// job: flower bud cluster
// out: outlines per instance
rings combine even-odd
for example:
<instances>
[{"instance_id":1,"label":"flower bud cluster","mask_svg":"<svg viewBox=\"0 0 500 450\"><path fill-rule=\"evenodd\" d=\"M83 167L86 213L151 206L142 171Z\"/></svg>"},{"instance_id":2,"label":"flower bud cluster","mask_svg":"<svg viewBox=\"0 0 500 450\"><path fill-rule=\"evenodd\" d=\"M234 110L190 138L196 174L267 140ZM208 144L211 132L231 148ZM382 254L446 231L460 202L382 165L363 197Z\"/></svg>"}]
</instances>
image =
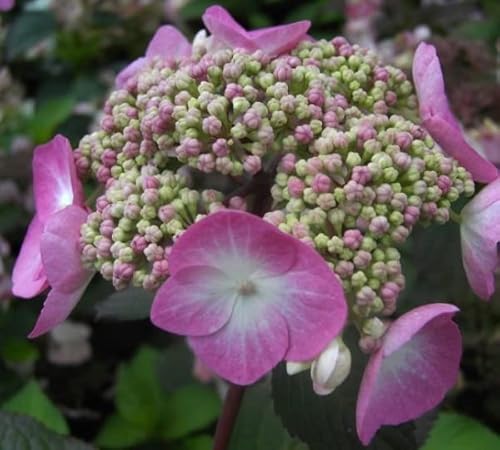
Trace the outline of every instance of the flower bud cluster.
<instances>
[{"instance_id":1,"label":"flower bud cluster","mask_svg":"<svg viewBox=\"0 0 500 450\"><path fill-rule=\"evenodd\" d=\"M84 263L89 267L98 270L104 278L111 281L116 289L122 289L131 284L149 290L157 289L168 275L168 255L174 238L184 231L197 218L198 214L205 214L224 207L222 204L223 194L214 190L205 190L200 193L187 187L188 176L166 170L160 171L153 165L142 166L140 171L136 169L125 172L116 179L110 179L106 186L105 194L99 197L96 202L96 211L90 214L81 231L81 246Z\"/></svg>"},{"instance_id":2,"label":"flower bud cluster","mask_svg":"<svg viewBox=\"0 0 500 450\"><path fill-rule=\"evenodd\" d=\"M245 173L253 175L260 171L270 157L284 151L301 152L314 143L324 153L330 145L326 138L318 139L325 130L340 127L351 113L351 108L383 114L400 109L415 109L415 100L411 85L402 71L394 68L380 66L373 53L348 44L342 37L332 41L302 42L291 54L272 59L259 51L249 54L241 50L226 49L204 54L181 63L154 61L123 89L113 92L105 105L101 129L83 138L76 152L77 167L82 175L92 172L102 184L135 167L140 167L152 161L160 170L165 169L169 158L175 157L182 163L206 173L216 172L237 177Z\"/></svg>"},{"instance_id":3,"label":"flower bud cluster","mask_svg":"<svg viewBox=\"0 0 500 450\"><path fill-rule=\"evenodd\" d=\"M452 159L444 156L422 129L399 115L364 114L355 105L345 114L343 123L334 128L328 128L309 143L306 154L287 153L281 160L271 193L275 202L275 209L264 217L282 230L315 247L333 267L351 301L352 311L362 335L360 346L367 351L373 350L386 328L381 318L391 315L395 311L397 298L406 284L397 247L405 242L416 224L444 223L449 220L451 204L462 194L471 195L475 189L470 175Z\"/></svg>"}]
</instances>

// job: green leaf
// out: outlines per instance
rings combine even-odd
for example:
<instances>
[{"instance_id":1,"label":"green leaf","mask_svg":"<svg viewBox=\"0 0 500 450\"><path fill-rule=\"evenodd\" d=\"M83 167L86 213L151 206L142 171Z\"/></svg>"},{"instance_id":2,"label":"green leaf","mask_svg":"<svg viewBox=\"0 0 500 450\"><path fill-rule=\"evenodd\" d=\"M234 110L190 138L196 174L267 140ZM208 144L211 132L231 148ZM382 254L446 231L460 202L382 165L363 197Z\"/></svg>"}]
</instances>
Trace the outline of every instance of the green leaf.
<instances>
[{"instance_id":1,"label":"green leaf","mask_svg":"<svg viewBox=\"0 0 500 450\"><path fill-rule=\"evenodd\" d=\"M145 442L150 438L150 433L146 430L126 420L119 415L115 414L107 418L96 439L96 443L101 447L115 449L128 448Z\"/></svg>"},{"instance_id":2,"label":"green leaf","mask_svg":"<svg viewBox=\"0 0 500 450\"><path fill-rule=\"evenodd\" d=\"M0 354L4 360L15 364L31 362L37 360L39 356L39 352L37 347L26 339L14 337L10 337L1 345Z\"/></svg>"},{"instance_id":3,"label":"green leaf","mask_svg":"<svg viewBox=\"0 0 500 450\"><path fill-rule=\"evenodd\" d=\"M151 431L156 427L161 415L161 406L165 399L165 394L161 389L159 384L156 370L156 366L158 357L158 352L152 348L142 347L130 362L121 366L119 370L116 388L116 404L119 414L126 420L146 430Z\"/></svg>"},{"instance_id":4,"label":"green leaf","mask_svg":"<svg viewBox=\"0 0 500 450\"><path fill-rule=\"evenodd\" d=\"M75 98L71 96L64 96L57 98L52 98L44 102L38 106L32 119L29 125L28 132L36 143L41 143L50 139L58 126L69 117L76 102Z\"/></svg>"},{"instance_id":5,"label":"green leaf","mask_svg":"<svg viewBox=\"0 0 500 450\"><path fill-rule=\"evenodd\" d=\"M496 450L500 449L500 436L496 434L479 422L469 417L453 413L441 413L436 422L425 445L423 446L422 450L468 450L472 449L491 450Z\"/></svg>"},{"instance_id":6,"label":"green leaf","mask_svg":"<svg viewBox=\"0 0 500 450\"><path fill-rule=\"evenodd\" d=\"M305 445L291 438L273 409L273 404L269 386L263 384L259 384L248 388L245 393L235 427L231 437L230 449L235 450L266 450L271 449L275 450L308 449Z\"/></svg>"},{"instance_id":7,"label":"green leaf","mask_svg":"<svg viewBox=\"0 0 500 450\"><path fill-rule=\"evenodd\" d=\"M38 421L30 417L6 412L0 412L0 449L5 450L95 450L92 446L72 438L66 438L48 429Z\"/></svg>"},{"instance_id":8,"label":"green leaf","mask_svg":"<svg viewBox=\"0 0 500 450\"><path fill-rule=\"evenodd\" d=\"M212 450L213 446L213 440L211 436L207 435L202 435L194 437L183 440L180 446L180 450Z\"/></svg>"},{"instance_id":9,"label":"green leaf","mask_svg":"<svg viewBox=\"0 0 500 450\"><path fill-rule=\"evenodd\" d=\"M160 384L166 392L171 392L179 388L196 382L192 374L193 370L193 355L183 340L183 341L170 346L162 352L159 358L157 366L157 370Z\"/></svg>"},{"instance_id":10,"label":"green leaf","mask_svg":"<svg viewBox=\"0 0 500 450\"><path fill-rule=\"evenodd\" d=\"M35 12L27 12L17 17L9 28L6 40L6 53L7 59L11 60L20 56L45 39L49 37L55 32L56 26L55 21L51 13L46 11L39 11Z\"/></svg>"},{"instance_id":11,"label":"green leaf","mask_svg":"<svg viewBox=\"0 0 500 450\"><path fill-rule=\"evenodd\" d=\"M384 427L378 431L370 446L366 447L362 445L356 434L355 419L355 411L357 396L363 371L367 358L358 349L352 328L343 336L352 353L352 363L351 372L347 380L331 394L327 396L318 396L313 392L309 370L293 376L287 375L284 364L279 365L273 372L272 381L272 393L274 401L275 410L292 436L296 436L308 444L311 450L401 450L417 450L417 444L414 431L415 427L413 423L409 423L396 427Z\"/></svg>"},{"instance_id":12,"label":"green leaf","mask_svg":"<svg viewBox=\"0 0 500 450\"><path fill-rule=\"evenodd\" d=\"M42 390L37 382L32 380L12 397L2 406L2 410L17 413L26 414L38 420L48 428L60 434L69 434L69 429L64 417L52 402Z\"/></svg>"},{"instance_id":13,"label":"green leaf","mask_svg":"<svg viewBox=\"0 0 500 450\"><path fill-rule=\"evenodd\" d=\"M132 320L141 320L149 317L154 294L138 288L131 288L117 292L113 294L95 306L97 319Z\"/></svg>"},{"instance_id":14,"label":"green leaf","mask_svg":"<svg viewBox=\"0 0 500 450\"><path fill-rule=\"evenodd\" d=\"M197 385L193 384L176 390L165 404L162 417L161 434L164 439L169 440L179 439L191 433L202 429L212 424L219 415L221 403L219 398L213 389L207 386Z\"/></svg>"}]
</instances>

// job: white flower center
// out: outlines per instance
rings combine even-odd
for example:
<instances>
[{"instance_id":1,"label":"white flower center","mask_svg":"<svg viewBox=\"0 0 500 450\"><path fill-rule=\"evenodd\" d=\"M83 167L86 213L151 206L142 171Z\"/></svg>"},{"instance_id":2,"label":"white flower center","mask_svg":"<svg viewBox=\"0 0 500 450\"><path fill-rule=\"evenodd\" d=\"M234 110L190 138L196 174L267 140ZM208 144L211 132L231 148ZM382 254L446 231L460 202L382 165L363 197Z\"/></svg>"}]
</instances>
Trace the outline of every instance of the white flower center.
<instances>
[{"instance_id":1,"label":"white flower center","mask_svg":"<svg viewBox=\"0 0 500 450\"><path fill-rule=\"evenodd\" d=\"M239 295L244 296L250 296L256 293L256 286L254 282L250 280L246 280L242 282L241 282L238 287L238 291Z\"/></svg>"}]
</instances>

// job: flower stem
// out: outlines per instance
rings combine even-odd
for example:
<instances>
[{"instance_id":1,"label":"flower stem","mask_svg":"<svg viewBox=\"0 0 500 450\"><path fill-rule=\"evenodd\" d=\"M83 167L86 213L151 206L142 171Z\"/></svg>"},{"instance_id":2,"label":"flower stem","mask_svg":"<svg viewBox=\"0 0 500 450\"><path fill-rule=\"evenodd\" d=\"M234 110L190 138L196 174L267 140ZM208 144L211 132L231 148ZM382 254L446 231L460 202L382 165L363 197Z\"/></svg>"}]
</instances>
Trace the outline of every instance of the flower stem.
<instances>
[{"instance_id":1,"label":"flower stem","mask_svg":"<svg viewBox=\"0 0 500 450\"><path fill-rule=\"evenodd\" d=\"M235 422L238 414L245 389L245 387L232 384L230 384L229 389L224 402L222 413L217 424L214 441L214 445L213 450L227 450Z\"/></svg>"}]
</instances>

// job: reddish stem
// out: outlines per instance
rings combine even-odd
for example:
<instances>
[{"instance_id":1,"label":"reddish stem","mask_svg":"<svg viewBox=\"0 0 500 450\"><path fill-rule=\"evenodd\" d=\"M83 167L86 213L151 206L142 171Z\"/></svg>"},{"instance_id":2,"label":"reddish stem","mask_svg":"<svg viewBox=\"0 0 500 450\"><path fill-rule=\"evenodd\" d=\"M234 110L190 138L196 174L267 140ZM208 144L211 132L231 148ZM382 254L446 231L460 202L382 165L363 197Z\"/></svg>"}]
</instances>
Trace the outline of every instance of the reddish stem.
<instances>
[{"instance_id":1,"label":"reddish stem","mask_svg":"<svg viewBox=\"0 0 500 450\"><path fill-rule=\"evenodd\" d=\"M214 445L213 450L227 450L236 419L238 414L245 389L245 387L232 384L230 384L229 389L224 402L222 413L217 424L214 441Z\"/></svg>"}]
</instances>

